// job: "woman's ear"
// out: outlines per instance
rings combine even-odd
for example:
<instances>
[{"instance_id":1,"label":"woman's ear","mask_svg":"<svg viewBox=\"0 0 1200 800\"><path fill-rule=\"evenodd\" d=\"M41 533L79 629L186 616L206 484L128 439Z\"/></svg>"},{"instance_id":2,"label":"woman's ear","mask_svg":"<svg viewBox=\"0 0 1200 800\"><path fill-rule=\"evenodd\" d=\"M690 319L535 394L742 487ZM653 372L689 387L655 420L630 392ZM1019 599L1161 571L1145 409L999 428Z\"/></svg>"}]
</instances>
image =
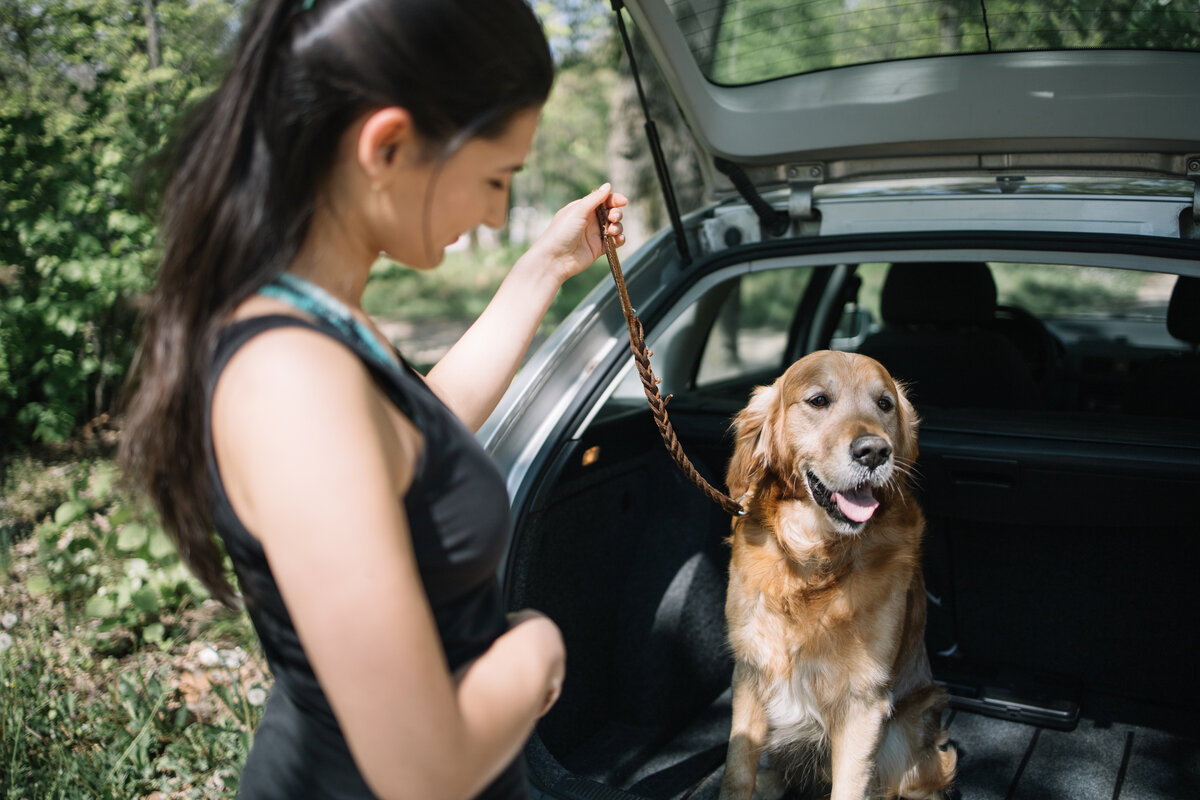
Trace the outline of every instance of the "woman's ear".
<instances>
[{"instance_id":1,"label":"woman's ear","mask_svg":"<svg viewBox=\"0 0 1200 800\"><path fill-rule=\"evenodd\" d=\"M359 164L374 183L385 183L389 178L393 167L400 159L409 157L409 152L419 146L418 136L410 113L405 109L398 107L387 107L367 114L358 133L356 155Z\"/></svg>"}]
</instances>

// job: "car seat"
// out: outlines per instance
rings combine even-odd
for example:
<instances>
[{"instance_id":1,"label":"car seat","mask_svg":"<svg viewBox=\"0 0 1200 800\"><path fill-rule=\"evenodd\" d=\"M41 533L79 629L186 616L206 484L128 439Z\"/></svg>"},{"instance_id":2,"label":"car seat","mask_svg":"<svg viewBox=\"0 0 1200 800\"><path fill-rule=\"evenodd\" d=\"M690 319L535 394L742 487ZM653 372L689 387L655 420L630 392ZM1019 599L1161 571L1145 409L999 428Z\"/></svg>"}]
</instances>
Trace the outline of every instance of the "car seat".
<instances>
[{"instance_id":1,"label":"car seat","mask_svg":"<svg viewBox=\"0 0 1200 800\"><path fill-rule=\"evenodd\" d=\"M1033 408L1039 406L1039 395L1031 371L1017 347L1003 335L992 329L997 307L997 290L990 270L985 263L935 262L891 264L885 279L881 300L882 329L868 337L857 350L880 361L895 377L909 384L909 395L918 408L931 405L962 408Z\"/></svg>"},{"instance_id":2,"label":"car seat","mask_svg":"<svg viewBox=\"0 0 1200 800\"><path fill-rule=\"evenodd\" d=\"M1135 367L1125 410L1146 415L1200 418L1200 277L1179 276L1172 291L1167 312L1167 329L1172 337L1189 345L1190 351L1173 353L1149 360Z\"/></svg>"}]
</instances>

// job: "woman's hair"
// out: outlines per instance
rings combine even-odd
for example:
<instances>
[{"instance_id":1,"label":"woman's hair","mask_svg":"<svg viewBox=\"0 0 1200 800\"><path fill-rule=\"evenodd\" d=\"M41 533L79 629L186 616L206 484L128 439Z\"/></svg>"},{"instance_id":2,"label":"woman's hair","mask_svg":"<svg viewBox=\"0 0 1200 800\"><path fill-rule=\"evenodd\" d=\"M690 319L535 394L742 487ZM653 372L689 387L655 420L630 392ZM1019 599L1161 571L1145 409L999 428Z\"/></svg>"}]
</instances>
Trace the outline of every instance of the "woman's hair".
<instances>
[{"instance_id":1,"label":"woman's hair","mask_svg":"<svg viewBox=\"0 0 1200 800\"><path fill-rule=\"evenodd\" d=\"M122 435L121 460L129 476L148 492L183 559L218 600L232 605L236 600L213 529L211 489L207 472L206 382L218 330L233 309L287 267L307 234L317 195L331 169L341 136L364 112L396 105L407 109L432 158L443 157L470 138L500 136L516 113L540 106L550 94L554 66L543 31L525 0L265 0L251 6L230 71L219 88L198 107L174 145L161 225L163 254L132 378L134 386Z\"/></svg>"}]
</instances>

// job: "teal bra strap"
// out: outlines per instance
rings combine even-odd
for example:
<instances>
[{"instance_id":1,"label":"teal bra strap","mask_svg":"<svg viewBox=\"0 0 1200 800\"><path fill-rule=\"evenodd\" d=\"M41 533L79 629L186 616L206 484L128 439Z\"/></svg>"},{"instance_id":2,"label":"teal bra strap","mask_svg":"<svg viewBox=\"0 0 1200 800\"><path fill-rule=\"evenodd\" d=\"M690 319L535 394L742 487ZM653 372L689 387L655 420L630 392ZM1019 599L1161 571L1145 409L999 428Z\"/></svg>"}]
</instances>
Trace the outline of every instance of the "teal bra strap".
<instances>
[{"instance_id":1,"label":"teal bra strap","mask_svg":"<svg viewBox=\"0 0 1200 800\"><path fill-rule=\"evenodd\" d=\"M345 335L359 341L382 366L396 368L396 360L368 327L355 317L345 305L318 286L291 273L283 272L270 283L259 290L260 295L276 298L303 312L308 313L328 323Z\"/></svg>"}]
</instances>

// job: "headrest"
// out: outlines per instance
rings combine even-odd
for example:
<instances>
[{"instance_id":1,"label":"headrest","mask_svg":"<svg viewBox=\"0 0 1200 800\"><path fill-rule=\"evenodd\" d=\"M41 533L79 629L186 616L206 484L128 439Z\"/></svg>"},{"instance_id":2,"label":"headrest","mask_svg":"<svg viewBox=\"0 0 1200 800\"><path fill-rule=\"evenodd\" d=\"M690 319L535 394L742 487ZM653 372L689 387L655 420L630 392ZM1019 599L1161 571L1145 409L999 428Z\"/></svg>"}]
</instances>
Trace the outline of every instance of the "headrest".
<instances>
[{"instance_id":1,"label":"headrest","mask_svg":"<svg viewBox=\"0 0 1200 800\"><path fill-rule=\"evenodd\" d=\"M997 302L997 290L990 270L985 263L956 262L900 263L891 265L884 283L881 300L881 314L885 322L893 324L985 324L993 320Z\"/></svg>"},{"instance_id":2,"label":"headrest","mask_svg":"<svg viewBox=\"0 0 1200 800\"><path fill-rule=\"evenodd\" d=\"M1200 277L1184 276L1178 277L1171 296L1167 316L1167 331L1175 338L1196 346L1200 345Z\"/></svg>"}]
</instances>

